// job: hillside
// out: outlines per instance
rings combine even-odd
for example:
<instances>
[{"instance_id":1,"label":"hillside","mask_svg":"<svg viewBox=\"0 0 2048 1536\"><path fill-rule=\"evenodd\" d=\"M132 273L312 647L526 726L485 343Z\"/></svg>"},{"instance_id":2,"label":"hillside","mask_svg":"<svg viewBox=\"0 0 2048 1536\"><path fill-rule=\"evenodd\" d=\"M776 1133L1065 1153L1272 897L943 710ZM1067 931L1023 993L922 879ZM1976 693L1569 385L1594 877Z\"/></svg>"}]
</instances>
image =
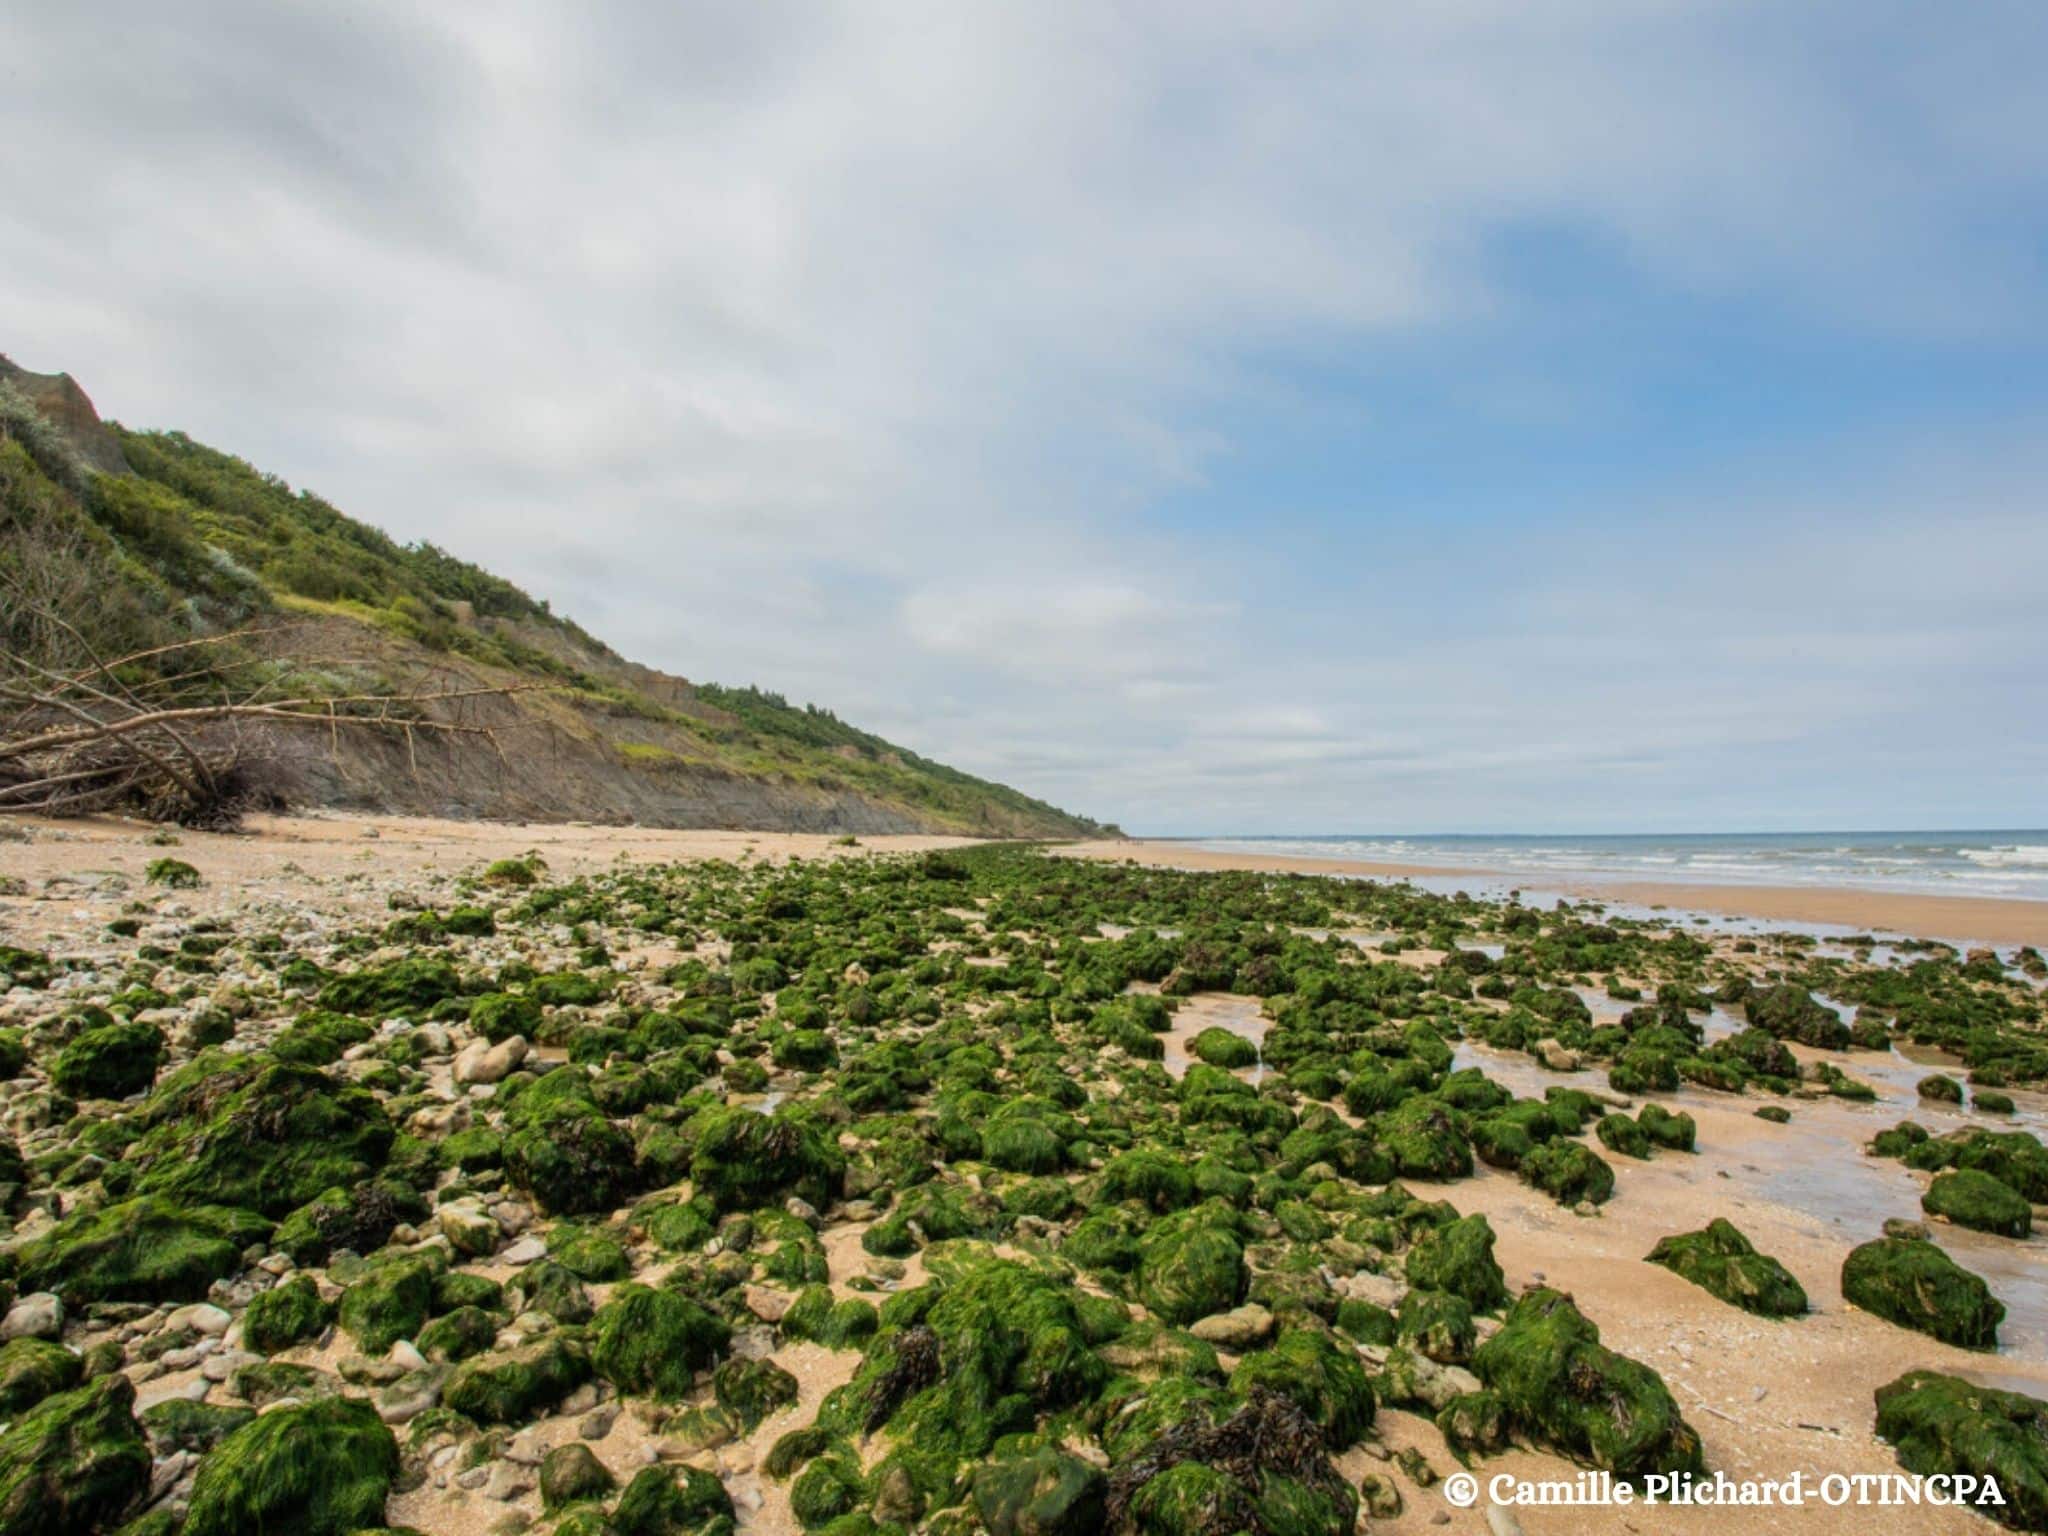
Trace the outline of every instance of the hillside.
<instances>
[{"instance_id":1,"label":"hillside","mask_svg":"<svg viewBox=\"0 0 2048 1536\"><path fill-rule=\"evenodd\" d=\"M813 707L759 689L695 682L632 663L510 582L429 543L403 544L312 494L176 432L140 432L102 421L70 376L30 374L0 356L0 635L10 656L59 670L210 636L208 647L171 653L192 673L165 676L169 663L139 662L156 688L204 689L210 681L188 658L202 653L210 670L229 654L273 668L285 692L314 676L324 692L373 696L506 689L453 704L408 705L421 722L461 723L477 733L262 730L254 736L255 794L287 802L446 815L840 832L934 831L1034 837L1085 834L1097 825L1016 791L933 762Z\"/></svg>"}]
</instances>

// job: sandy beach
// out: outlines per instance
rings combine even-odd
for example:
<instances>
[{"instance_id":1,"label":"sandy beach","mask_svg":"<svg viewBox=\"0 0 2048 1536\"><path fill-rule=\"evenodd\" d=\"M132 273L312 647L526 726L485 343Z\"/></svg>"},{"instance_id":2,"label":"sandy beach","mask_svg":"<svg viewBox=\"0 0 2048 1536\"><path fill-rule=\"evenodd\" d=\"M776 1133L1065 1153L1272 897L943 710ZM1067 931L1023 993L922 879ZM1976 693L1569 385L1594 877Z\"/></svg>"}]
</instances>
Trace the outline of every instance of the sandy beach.
<instances>
[{"instance_id":1,"label":"sandy beach","mask_svg":"<svg viewBox=\"0 0 2048 1536\"><path fill-rule=\"evenodd\" d=\"M1548 886L1578 898L1676 908L1704 914L1788 922L1837 924L1853 929L1993 944L2048 945L2048 901L1943 896L1838 887L1676 883L1571 877L1547 882ZM1507 878L1501 871L1213 850L1185 842L1135 839L1081 842L1058 850L1068 856L1115 860L1130 859L1152 866L1193 870L1249 870L1379 878L1446 877Z\"/></svg>"}]
</instances>

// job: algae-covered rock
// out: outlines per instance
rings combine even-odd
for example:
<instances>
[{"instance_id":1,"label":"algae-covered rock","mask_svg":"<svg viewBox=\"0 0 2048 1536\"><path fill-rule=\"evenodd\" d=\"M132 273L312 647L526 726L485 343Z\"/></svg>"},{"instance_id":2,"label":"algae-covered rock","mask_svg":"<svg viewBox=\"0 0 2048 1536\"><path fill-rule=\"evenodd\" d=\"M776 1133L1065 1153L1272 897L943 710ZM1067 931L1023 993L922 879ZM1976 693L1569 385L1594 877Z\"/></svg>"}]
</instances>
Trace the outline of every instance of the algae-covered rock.
<instances>
[{"instance_id":1,"label":"algae-covered rock","mask_svg":"<svg viewBox=\"0 0 2048 1536\"><path fill-rule=\"evenodd\" d=\"M1560 1138L1538 1145L1522 1162L1520 1174L1528 1182L1568 1207L1587 1200L1597 1206L1613 1196L1614 1170L1597 1153L1577 1142Z\"/></svg>"},{"instance_id":2,"label":"algae-covered rock","mask_svg":"<svg viewBox=\"0 0 2048 1536\"><path fill-rule=\"evenodd\" d=\"M1473 1168L1472 1146L1444 1103L1419 1096L1405 1101L1378 1117L1374 1132L1401 1176L1433 1180L1468 1178Z\"/></svg>"},{"instance_id":3,"label":"algae-covered rock","mask_svg":"<svg viewBox=\"0 0 2048 1536\"><path fill-rule=\"evenodd\" d=\"M162 1033L153 1025L137 1021L119 1021L84 1030L58 1053L49 1070L52 1083L62 1092L81 1098L120 1099L142 1091L151 1085L167 1051Z\"/></svg>"},{"instance_id":4,"label":"algae-covered rock","mask_svg":"<svg viewBox=\"0 0 2048 1536\"><path fill-rule=\"evenodd\" d=\"M793 1195L822 1211L836 1195L845 1172L845 1158L819 1130L806 1121L786 1115L762 1115L746 1108L711 1112L699 1125L689 1170L695 1191L721 1212L754 1209L779 1202Z\"/></svg>"},{"instance_id":5,"label":"algae-covered rock","mask_svg":"<svg viewBox=\"0 0 2048 1536\"><path fill-rule=\"evenodd\" d=\"M1111 1472L1107 1513L1108 1529L1157 1536L1229 1536L1236 1532L1269 1532L1286 1536L1349 1536L1357 1522L1357 1496L1330 1461L1328 1436L1291 1397L1259 1387L1243 1405L1220 1422L1201 1411L1180 1417L1154 1436L1117 1455Z\"/></svg>"},{"instance_id":6,"label":"algae-covered rock","mask_svg":"<svg viewBox=\"0 0 2048 1536\"><path fill-rule=\"evenodd\" d=\"M1508 1296L1503 1272L1494 1257L1495 1235L1485 1215L1472 1215L1420 1235L1406 1257L1404 1269L1412 1286L1455 1294L1477 1311L1488 1311L1506 1304Z\"/></svg>"},{"instance_id":7,"label":"algae-covered rock","mask_svg":"<svg viewBox=\"0 0 2048 1536\"><path fill-rule=\"evenodd\" d=\"M2032 1212L2029 1202L2006 1184L1987 1173L1972 1169L1958 1169L1938 1174L1922 1198L1922 1209L1967 1228L2022 1239L2030 1233Z\"/></svg>"},{"instance_id":8,"label":"algae-covered rock","mask_svg":"<svg viewBox=\"0 0 2048 1536\"><path fill-rule=\"evenodd\" d=\"M689 1393L696 1373L713 1365L730 1343L730 1329L724 1321L685 1295L636 1284L621 1285L590 1324L591 1363L597 1374L627 1393L649 1393L669 1401Z\"/></svg>"},{"instance_id":9,"label":"algae-covered rock","mask_svg":"<svg viewBox=\"0 0 2048 1536\"><path fill-rule=\"evenodd\" d=\"M339 1322L366 1353L381 1354L401 1339L414 1339L425 1323L433 1303L436 1269L424 1258L402 1257L375 1265L343 1293L339 1307Z\"/></svg>"},{"instance_id":10,"label":"algae-covered rock","mask_svg":"<svg viewBox=\"0 0 2048 1536\"><path fill-rule=\"evenodd\" d=\"M1638 1125L1653 1144L1666 1149L1690 1152L1696 1149L1697 1123L1689 1113L1669 1111L1660 1105L1652 1103L1643 1106L1637 1117Z\"/></svg>"},{"instance_id":11,"label":"algae-covered rock","mask_svg":"<svg viewBox=\"0 0 2048 1536\"><path fill-rule=\"evenodd\" d=\"M11 1420L51 1395L77 1387L83 1375L83 1363L79 1357L58 1344L37 1338L16 1338L0 1346L0 1422Z\"/></svg>"},{"instance_id":12,"label":"algae-covered rock","mask_svg":"<svg viewBox=\"0 0 2048 1536\"><path fill-rule=\"evenodd\" d=\"M48 1396L0 1433L0 1536L79 1536L112 1525L148 1488L152 1458L133 1414L134 1387L125 1375L115 1373L77 1389Z\"/></svg>"},{"instance_id":13,"label":"algae-covered rock","mask_svg":"<svg viewBox=\"0 0 2048 1536\"><path fill-rule=\"evenodd\" d=\"M618 1536L714 1536L730 1532L735 1508L722 1482L710 1472L688 1467L648 1466L636 1474L612 1510L609 1523Z\"/></svg>"},{"instance_id":14,"label":"algae-covered rock","mask_svg":"<svg viewBox=\"0 0 2048 1536\"><path fill-rule=\"evenodd\" d=\"M993 1536L1090 1536L1103 1529L1108 1491L1108 1480L1098 1468L1057 1448L1043 1447L1029 1454L986 1464L973 1475L972 1500L984 1528Z\"/></svg>"},{"instance_id":15,"label":"algae-covered rock","mask_svg":"<svg viewBox=\"0 0 2048 1536\"><path fill-rule=\"evenodd\" d=\"M1993 1389L1930 1371L1911 1371L1875 1391L1877 1435L1893 1443L1901 1466L1924 1477L1943 1476L1995 1480L2003 1504L1980 1503L1980 1512L2020 1530L2048 1531L2048 1403L2022 1394Z\"/></svg>"},{"instance_id":16,"label":"algae-covered rock","mask_svg":"<svg viewBox=\"0 0 2048 1536\"><path fill-rule=\"evenodd\" d=\"M769 1415L798 1400L799 1384L794 1376L771 1360L736 1357L721 1361L714 1373L714 1392L717 1403L746 1431L750 1431Z\"/></svg>"},{"instance_id":17,"label":"algae-covered rock","mask_svg":"<svg viewBox=\"0 0 2048 1536\"><path fill-rule=\"evenodd\" d=\"M360 1182L351 1188L330 1187L289 1213L279 1224L272 1245L300 1264L324 1264L342 1250L368 1255L384 1245L399 1223L420 1220L427 1214L426 1202L412 1189L388 1176Z\"/></svg>"},{"instance_id":18,"label":"algae-covered rock","mask_svg":"<svg viewBox=\"0 0 2048 1536\"><path fill-rule=\"evenodd\" d=\"M1995 1299L1982 1279L1958 1265L1931 1241L1885 1237L1855 1248L1844 1261L1841 1284L1845 1299L1885 1319L1963 1348L1984 1349L1995 1348L1997 1328L2005 1316L2005 1307Z\"/></svg>"},{"instance_id":19,"label":"algae-covered rock","mask_svg":"<svg viewBox=\"0 0 2048 1536\"><path fill-rule=\"evenodd\" d=\"M1188 1049L1191 1055L1207 1064L1228 1070L1253 1066L1259 1060L1259 1048L1253 1041L1220 1026L1211 1026L1202 1030L1189 1041Z\"/></svg>"},{"instance_id":20,"label":"algae-covered rock","mask_svg":"<svg viewBox=\"0 0 2048 1536\"><path fill-rule=\"evenodd\" d=\"M385 1504L400 1461L396 1440L368 1402L336 1397L268 1411L221 1442L200 1464L182 1536L246 1536L249 1532L290 1531L297 1536L340 1536L383 1523Z\"/></svg>"},{"instance_id":21,"label":"algae-covered rock","mask_svg":"<svg viewBox=\"0 0 2048 1536\"><path fill-rule=\"evenodd\" d=\"M18 1284L21 1291L55 1290L73 1304L98 1301L191 1301L203 1298L210 1284L238 1269L243 1249L267 1236L270 1224L244 1210L208 1205L187 1206L165 1199L143 1197L72 1215L19 1251Z\"/></svg>"},{"instance_id":22,"label":"algae-covered rock","mask_svg":"<svg viewBox=\"0 0 2048 1536\"><path fill-rule=\"evenodd\" d=\"M1301 1327L1284 1330L1270 1347L1244 1357L1230 1377L1231 1390L1247 1400L1261 1387L1293 1402L1320 1430L1331 1449L1340 1451L1355 1443L1373 1423L1377 1405L1372 1388L1356 1349L1319 1328Z\"/></svg>"},{"instance_id":23,"label":"algae-covered rock","mask_svg":"<svg viewBox=\"0 0 2048 1536\"><path fill-rule=\"evenodd\" d=\"M579 1440L555 1447L541 1460L539 1482L544 1510L553 1513L575 1502L603 1498L616 1488L615 1480L586 1444Z\"/></svg>"},{"instance_id":24,"label":"algae-covered rock","mask_svg":"<svg viewBox=\"0 0 2048 1536\"><path fill-rule=\"evenodd\" d=\"M521 1424L539 1411L559 1402L587 1380L592 1372L589 1358L580 1343L553 1333L509 1351L476 1357L459 1366L442 1393L443 1406L483 1424Z\"/></svg>"},{"instance_id":25,"label":"algae-covered rock","mask_svg":"<svg viewBox=\"0 0 2048 1536\"><path fill-rule=\"evenodd\" d=\"M1716 1217L1703 1231L1661 1238L1647 1258L1699 1286L1724 1301L1760 1316L1785 1317L1803 1314L1808 1308L1808 1298L1797 1280L1778 1261L1756 1251L1747 1238L1728 1220Z\"/></svg>"},{"instance_id":26,"label":"algae-covered rock","mask_svg":"<svg viewBox=\"0 0 2048 1536\"><path fill-rule=\"evenodd\" d=\"M557 1216L608 1212L626 1202L636 1190L638 1167L633 1140L589 1103L572 1101L548 1104L527 1117L502 1143L504 1169L514 1185L531 1196L543 1210Z\"/></svg>"},{"instance_id":27,"label":"algae-covered rock","mask_svg":"<svg viewBox=\"0 0 2048 1536\"><path fill-rule=\"evenodd\" d=\"M1138 1279L1139 1295L1148 1309L1169 1323L1184 1325L1211 1314L1229 1311L1243 1299L1248 1279L1241 1243L1233 1233L1212 1225L1190 1224L1154 1236L1143 1245Z\"/></svg>"},{"instance_id":28,"label":"algae-covered rock","mask_svg":"<svg viewBox=\"0 0 2048 1536\"><path fill-rule=\"evenodd\" d=\"M1768 987L1752 987L1742 1003L1751 1024L1777 1038L1795 1040L1806 1045L1829 1050L1846 1049L1851 1042L1850 1029L1837 1013L1818 1001L1805 988L1787 983Z\"/></svg>"},{"instance_id":29,"label":"algae-covered rock","mask_svg":"<svg viewBox=\"0 0 2048 1536\"><path fill-rule=\"evenodd\" d=\"M1649 1158L1653 1149L1653 1143L1644 1128L1626 1114L1611 1113L1602 1117L1595 1125L1595 1133L1602 1144L1611 1150L1635 1158Z\"/></svg>"},{"instance_id":30,"label":"algae-covered rock","mask_svg":"<svg viewBox=\"0 0 2048 1536\"><path fill-rule=\"evenodd\" d=\"M1462 1363L1468 1359L1477 1336L1471 1308L1463 1298L1450 1293L1417 1287L1406 1292L1395 1312L1396 1338L1438 1363Z\"/></svg>"},{"instance_id":31,"label":"algae-covered rock","mask_svg":"<svg viewBox=\"0 0 2048 1536\"><path fill-rule=\"evenodd\" d=\"M243 1343L246 1348L266 1355L318 1336L333 1319L333 1308L323 1301L314 1280L304 1275L297 1275L252 1298L243 1315Z\"/></svg>"},{"instance_id":32,"label":"algae-covered rock","mask_svg":"<svg viewBox=\"0 0 2048 1536\"><path fill-rule=\"evenodd\" d=\"M1683 1418L1660 1376L1651 1368L1600 1345L1598 1328L1564 1294L1546 1287L1526 1292L1509 1311L1503 1328L1474 1352L1472 1369L1500 1400L1510 1420L1521 1431L1576 1460L1632 1481L1652 1472L1699 1472L1702 1468L1700 1439Z\"/></svg>"},{"instance_id":33,"label":"algae-covered rock","mask_svg":"<svg viewBox=\"0 0 2048 1536\"><path fill-rule=\"evenodd\" d=\"M389 1153L395 1135L381 1104L366 1088L338 1082L317 1068L256 1058L215 1061L209 1055L168 1076L143 1111L151 1126L126 1153L136 1170L135 1191L184 1201L236 1206L279 1218L331 1188L353 1186L375 1173Z\"/></svg>"}]
</instances>

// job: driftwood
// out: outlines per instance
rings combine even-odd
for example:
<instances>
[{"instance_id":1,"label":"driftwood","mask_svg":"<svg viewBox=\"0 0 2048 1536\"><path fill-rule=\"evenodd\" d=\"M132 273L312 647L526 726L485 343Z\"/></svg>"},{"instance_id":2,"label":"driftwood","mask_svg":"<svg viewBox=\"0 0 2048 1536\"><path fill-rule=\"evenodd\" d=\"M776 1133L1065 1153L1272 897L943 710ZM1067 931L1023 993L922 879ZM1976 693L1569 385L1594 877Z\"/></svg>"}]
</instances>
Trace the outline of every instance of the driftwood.
<instances>
[{"instance_id":1,"label":"driftwood","mask_svg":"<svg viewBox=\"0 0 2048 1536\"><path fill-rule=\"evenodd\" d=\"M241 630L182 640L104 660L61 613L37 611L44 632L64 634L73 665L0 649L0 813L79 814L118 808L188 825L229 825L262 796L263 769L276 752L283 731L319 730L337 752L342 732L372 731L404 739L412 762L417 735L480 737L497 748L492 729L462 717L465 705L543 688L535 684L371 688L315 685L353 663L294 652L290 627Z\"/></svg>"}]
</instances>

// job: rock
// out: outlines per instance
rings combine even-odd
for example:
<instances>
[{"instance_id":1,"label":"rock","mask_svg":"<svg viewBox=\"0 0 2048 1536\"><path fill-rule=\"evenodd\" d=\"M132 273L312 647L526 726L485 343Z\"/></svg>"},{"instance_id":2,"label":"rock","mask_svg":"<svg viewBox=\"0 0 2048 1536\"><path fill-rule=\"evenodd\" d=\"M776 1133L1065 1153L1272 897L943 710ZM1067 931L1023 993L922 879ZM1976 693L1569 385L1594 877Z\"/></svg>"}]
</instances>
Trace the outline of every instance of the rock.
<instances>
[{"instance_id":1,"label":"rock","mask_svg":"<svg viewBox=\"0 0 2048 1536\"><path fill-rule=\"evenodd\" d=\"M172 1312L165 1323L168 1328L174 1330L188 1329L212 1337L218 1337L226 1332L232 1321L231 1314L220 1307L209 1303L198 1303L178 1308Z\"/></svg>"},{"instance_id":2,"label":"rock","mask_svg":"<svg viewBox=\"0 0 2048 1536\"><path fill-rule=\"evenodd\" d=\"M135 1391L126 1377L116 1373L74 1390L47 1397L0 1433L0 1531L28 1536L51 1536L113 1528L124 1511L150 1486L151 1455L132 1413Z\"/></svg>"},{"instance_id":3,"label":"rock","mask_svg":"<svg viewBox=\"0 0 2048 1536\"><path fill-rule=\"evenodd\" d=\"M1576 1072L1582 1064L1578 1053L1566 1047L1554 1038L1547 1038L1537 1043L1535 1053L1543 1065L1550 1070L1562 1072Z\"/></svg>"},{"instance_id":4,"label":"rock","mask_svg":"<svg viewBox=\"0 0 2048 1536\"><path fill-rule=\"evenodd\" d=\"M509 1502L522 1496L535 1487L535 1478L524 1467L509 1461L500 1461L492 1466L480 1486L485 1497L500 1502Z\"/></svg>"},{"instance_id":5,"label":"rock","mask_svg":"<svg viewBox=\"0 0 2048 1536\"><path fill-rule=\"evenodd\" d=\"M553 1512L580 1500L599 1498L611 1492L616 1485L612 1476L584 1442L577 1440L551 1450L541 1464L539 1479L544 1509Z\"/></svg>"},{"instance_id":6,"label":"rock","mask_svg":"<svg viewBox=\"0 0 2048 1536\"><path fill-rule=\"evenodd\" d=\"M512 1266L524 1266L532 1264L546 1257L547 1249L545 1242L537 1237L522 1238L508 1247L498 1256L499 1262Z\"/></svg>"},{"instance_id":7,"label":"rock","mask_svg":"<svg viewBox=\"0 0 2048 1536\"><path fill-rule=\"evenodd\" d=\"M744 1291L744 1301L747 1308L754 1316L769 1324L779 1324L790 1310L795 1298L786 1292L750 1284Z\"/></svg>"},{"instance_id":8,"label":"rock","mask_svg":"<svg viewBox=\"0 0 2048 1536\"><path fill-rule=\"evenodd\" d=\"M469 1257L485 1257L495 1252L503 1231L496 1219L472 1198L453 1201L441 1206L436 1213L437 1226L457 1253Z\"/></svg>"},{"instance_id":9,"label":"rock","mask_svg":"<svg viewBox=\"0 0 2048 1536\"><path fill-rule=\"evenodd\" d=\"M454 1367L446 1365L426 1364L377 1391L373 1398L379 1418L388 1425L405 1424L437 1405Z\"/></svg>"},{"instance_id":10,"label":"rock","mask_svg":"<svg viewBox=\"0 0 2048 1536\"><path fill-rule=\"evenodd\" d=\"M605 1405L591 1411L580 1420L577 1426L577 1432L580 1438L592 1441L603 1440L609 1435L617 1420L620 1410L614 1405Z\"/></svg>"},{"instance_id":11,"label":"rock","mask_svg":"<svg viewBox=\"0 0 2048 1536\"><path fill-rule=\"evenodd\" d=\"M1998 1327L2006 1312L1981 1278L1960 1266L1932 1242L1885 1237L1852 1250L1843 1263L1841 1285L1845 1300L1892 1322L1964 1348L1987 1349L1995 1347Z\"/></svg>"},{"instance_id":12,"label":"rock","mask_svg":"<svg viewBox=\"0 0 2048 1536\"><path fill-rule=\"evenodd\" d=\"M1523 1536L1523 1531L1516 1516L1509 1509L1489 1501L1485 1510L1485 1517L1491 1536Z\"/></svg>"},{"instance_id":13,"label":"rock","mask_svg":"<svg viewBox=\"0 0 2048 1536\"><path fill-rule=\"evenodd\" d=\"M1932 1241L1932 1232L1925 1223L1905 1218L1894 1217L1885 1219L1882 1229L1884 1237L1907 1241Z\"/></svg>"},{"instance_id":14,"label":"rock","mask_svg":"<svg viewBox=\"0 0 2048 1536\"><path fill-rule=\"evenodd\" d=\"M1807 1296L1797 1280L1778 1261L1756 1251L1744 1235L1725 1219L1715 1218L1703 1231L1662 1238L1647 1257L1647 1261L1667 1268L1724 1301L1758 1315L1770 1317L1798 1316L1807 1310Z\"/></svg>"},{"instance_id":15,"label":"rock","mask_svg":"<svg viewBox=\"0 0 2048 1536\"><path fill-rule=\"evenodd\" d=\"M1274 1325L1273 1315L1264 1307L1256 1303L1246 1303L1230 1311L1201 1318L1190 1326L1189 1332L1196 1338L1234 1353L1239 1353L1257 1346L1271 1335Z\"/></svg>"},{"instance_id":16,"label":"rock","mask_svg":"<svg viewBox=\"0 0 2048 1536\"><path fill-rule=\"evenodd\" d=\"M290 1530L306 1536L339 1536L380 1522L400 1462L396 1441L368 1403L334 1396L316 1402L272 1409L228 1436L200 1463L182 1536L240 1536L253 1531Z\"/></svg>"},{"instance_id":17,"label":"rock","mask_svg":"<svg viewBox=\"0 0 2048 1536\"><path fill-rule=\"evenodd\" d=\"M21 1338L53 1340L61 1337L65 1315L62 1301L54 1292L38 1291L20 1297L0 1320L0 1342Z\"/></svg>"},{"instance_id":18,"label":"rock","mask_svg":"<svg viewBox=\"0 0 2048 1536\"><path fill-rule=\"evenodd\" d=\"M1108 1486L1104 1472L1077 1457L1051 1446L1027 1455L985 1465L973 1475L972 1498L983 1527L993 1536L1090 1536L1104 1527Z\"/></svg>"},{"instance_id":19,"label":"rock","mask_svg":"<svg viewBox=\"0 0 2048 1536\"><path fill-rule=\"evenodd\" d=\"M1365 1513L1372 1518L1392 1520L1403 1512L1404 1502L1398 1486L1391 1477L1383 1473L1373 1472L1364 1475L1360 1482L1359 1491Z\"/></svg>"},{"instance_id":20,"label":"rock","mask_svg":"<svg viewBox=\"0 0 2048 1536\"><path fill-rule=\"evenodd\" d=\"M457 1084L495 1084L507 1077L526 1059L529 1047L524 1036L515 1034L494 1045L481 1040L472 1043L456 1055L450 1073Z\"/></svg>"}]
</instances>

